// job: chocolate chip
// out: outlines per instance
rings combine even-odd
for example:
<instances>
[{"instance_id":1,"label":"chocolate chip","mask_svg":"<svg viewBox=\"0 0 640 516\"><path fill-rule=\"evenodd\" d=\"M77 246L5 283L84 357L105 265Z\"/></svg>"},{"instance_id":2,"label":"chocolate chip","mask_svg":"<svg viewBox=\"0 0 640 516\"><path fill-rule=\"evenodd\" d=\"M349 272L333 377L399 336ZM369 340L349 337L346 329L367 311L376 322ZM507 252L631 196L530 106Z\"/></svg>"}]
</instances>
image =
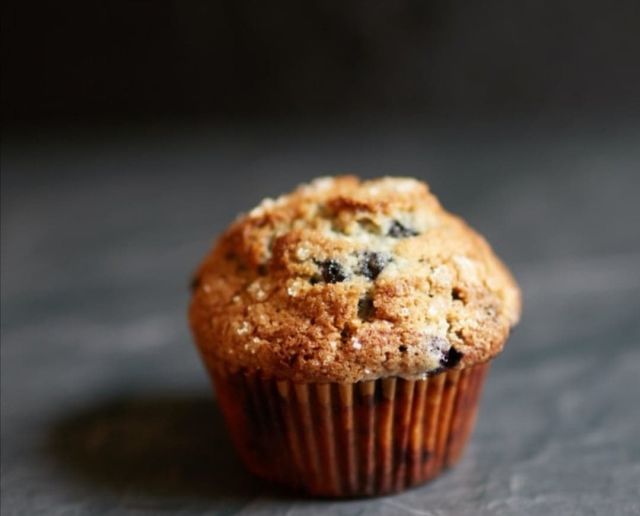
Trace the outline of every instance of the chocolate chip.
<instances>
[{"instance_id":1,"label":"chocolate chip","mask_svg":"<svg viewBox=\"0 0 640 516\"><path fill-rule=\"evenodd\" d=\"M265 264L259 264L257 268L257 273L262 276L265 276L268 272L268 266Z\"/></svg>"},{"instance_id":2,"label":"chocolate chip","mask_svg":"<svg viewBox=\"0 0 640 516\"><path fill-rule=\"evenodd\" d=\"M385 266L389 263L390 259L388 255L381 253L369 251L362 253L359 264L359 273L369 279L374 280L381 273Z\"/></svg>"},{"instance_id":3,"label":"chocolate chip","mask_svg":"<svg viewBox=\"0 0 640 516\"><path fill-rule=\"evenodd\" d=\"M453 347L450 347L449 350L445 351L440 361L441 366L448 368L453 368L459 363L463 356L464 355Z\"/></svg>"},{"instance_id":4,"label":"chocolate chip","mask_svg":"<svg viewBox=\"0 0 640 516\"><path fill-rule=\"evenodd\" d=\"M334 260L329 259L318 263L319 267L320 267L323 280L327 283L335 283L344 281L347 277L347 275L343 267L339 263Z\"/></svg>"},{"instance_id":5,"label":"chocolate chip","mask_svg":"<svg viewBox=\"0 0 640 516\"><path fill-rule=\"evenodd\" d=\"M400 345L398 348L399 351L404 353L405 352L409 349L408 348L406 345Z\"/></svg>"},{"instance_id":6,"label":"chocolate chip","mask_svg":"<svg viewBox=\"0 0 640 516\"><path fill-rule=\"evenodd\" d=\"M398 221L394 220L389 228L387 235L394 238L405 238L415 236L419 234L416 230L407 227Z\"/></svg>"},{"instance_id":7,"label":"chocolate chip","mask_svg":"<svg viewBox=\"0 0 640 516\"><path fill-rule=\"evenodd\" d=\"M373 317L375 310L372 298L370 294L367 294L358 300L358 317L365 321L369 321Z\"/></svg>"}]
</instances>

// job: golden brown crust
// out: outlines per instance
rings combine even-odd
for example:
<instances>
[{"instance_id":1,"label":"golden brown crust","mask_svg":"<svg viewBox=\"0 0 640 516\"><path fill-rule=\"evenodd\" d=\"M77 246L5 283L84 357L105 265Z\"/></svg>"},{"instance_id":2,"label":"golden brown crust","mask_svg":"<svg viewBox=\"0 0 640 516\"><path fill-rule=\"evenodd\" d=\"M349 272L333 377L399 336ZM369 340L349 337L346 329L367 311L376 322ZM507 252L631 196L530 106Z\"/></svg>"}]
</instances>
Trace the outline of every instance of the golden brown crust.
<instances>
[{"instance_id":1,"label":"golden brown crust","mask_svg":"<svg viewBox=\"0 0 640 516\"><path fill-rule=\"evenodd\" d=\"M348 176L317 180L275 200L268 200L230 225L197 271L190 311L190 323L200 351L208 362L222 361L228 366L262 371L266 376L302 381L326 381L349 382L388 376L414 376L433 372L444 367L463 367L484 361L499 353L520 313L520 294L514 279L483 238L456 217L444 211L425 185L413 179L387 178L365 181Z\"/></svg>"}]
</instances>

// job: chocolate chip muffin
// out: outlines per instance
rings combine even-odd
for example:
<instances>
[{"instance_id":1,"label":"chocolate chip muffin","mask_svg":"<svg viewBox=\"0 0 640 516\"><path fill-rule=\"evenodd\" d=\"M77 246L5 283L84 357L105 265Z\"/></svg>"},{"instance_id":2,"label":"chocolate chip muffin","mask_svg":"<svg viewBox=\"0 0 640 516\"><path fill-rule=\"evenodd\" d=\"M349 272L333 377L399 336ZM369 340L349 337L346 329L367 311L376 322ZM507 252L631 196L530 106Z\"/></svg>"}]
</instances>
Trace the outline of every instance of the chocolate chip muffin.
<instances>
[{"instance_id":1,"label":"chocolate chip muffin","mask_svg":"<svg viewBox=\"0 0 640 516\"><path fill-rule=\"evenodd\" d=\"M500 352L520 313L520 294L514 279L483 238L457 217L445 211L424 183L408 178L386 178L364 181L348 176L318 179L274 200L268 199L230 225L194 275L190 321L196 343L215 384L218 400L237 448L248 468L260 476L319 495L346 496L385 494L427 481L459 458L474 424L480 390L490 360Z\"/></svg>"}]
</instances>

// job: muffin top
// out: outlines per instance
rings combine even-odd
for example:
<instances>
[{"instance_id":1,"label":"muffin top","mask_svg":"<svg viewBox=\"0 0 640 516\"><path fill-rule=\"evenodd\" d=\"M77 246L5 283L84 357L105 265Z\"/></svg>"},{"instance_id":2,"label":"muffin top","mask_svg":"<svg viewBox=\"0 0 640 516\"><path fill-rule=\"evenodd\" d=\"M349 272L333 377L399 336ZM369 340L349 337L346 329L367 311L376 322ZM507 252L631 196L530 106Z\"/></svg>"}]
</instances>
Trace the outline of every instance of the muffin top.
<instances>
[{"instance_id":1,"label":"muffin top","mask_svg":"<svg viewBox=\"0 0 640 516\"><path fill-rule=\"evenodd\" d=\"M302 382L352 382L390 376L419 377L448 368L461 368L487 360L500 352L520 313L520 294L514 279L484 239L459 218L445 211L423 182L407 178L384 178L364 181L352 176L320 178L276 199L267 199L246 215L240 216L221 236L194 276L189 320L198 346L207 361L221 362L235 370L260 370L266 376Z\"/></svg>"}]
</instances>

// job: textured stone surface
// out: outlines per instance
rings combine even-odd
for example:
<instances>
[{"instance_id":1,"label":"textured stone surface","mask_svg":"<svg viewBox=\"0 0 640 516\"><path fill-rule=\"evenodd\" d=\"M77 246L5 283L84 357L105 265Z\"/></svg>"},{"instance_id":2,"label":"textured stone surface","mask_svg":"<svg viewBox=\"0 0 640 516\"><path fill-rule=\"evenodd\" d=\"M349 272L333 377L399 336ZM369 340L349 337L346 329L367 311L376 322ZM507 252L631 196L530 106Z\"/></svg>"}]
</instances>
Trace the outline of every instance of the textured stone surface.
<instances>
[{"instance_id":1,"label":"textured stone surface","mask_svg":"<svg viewBox=\"0 0 640 516\"><path fill-rule=\"evenodd\" d=\"M417 127L371 126L338 130L286 128L167 131L114 137L111 133L90 140L79 134L51 134L31 143L3 140L2 185L1 514L112 514L158 512L189 514L341 515L640 514L640 409L637 398L640 361L640 211L637 194L640 184L640 133L632 128L565 130L498 128L458 132ZM278 491L250 477L233 454L185 323L189 275L215 235L238 212L313 176L343 171L413 175L427 180L445 205L483 232L516 274L524 293L524 315L504 354L495 361L485 390L476 432L461 464L429 485L395 496L371 500L320 501Z\"/></svg>"}]
</instances>

